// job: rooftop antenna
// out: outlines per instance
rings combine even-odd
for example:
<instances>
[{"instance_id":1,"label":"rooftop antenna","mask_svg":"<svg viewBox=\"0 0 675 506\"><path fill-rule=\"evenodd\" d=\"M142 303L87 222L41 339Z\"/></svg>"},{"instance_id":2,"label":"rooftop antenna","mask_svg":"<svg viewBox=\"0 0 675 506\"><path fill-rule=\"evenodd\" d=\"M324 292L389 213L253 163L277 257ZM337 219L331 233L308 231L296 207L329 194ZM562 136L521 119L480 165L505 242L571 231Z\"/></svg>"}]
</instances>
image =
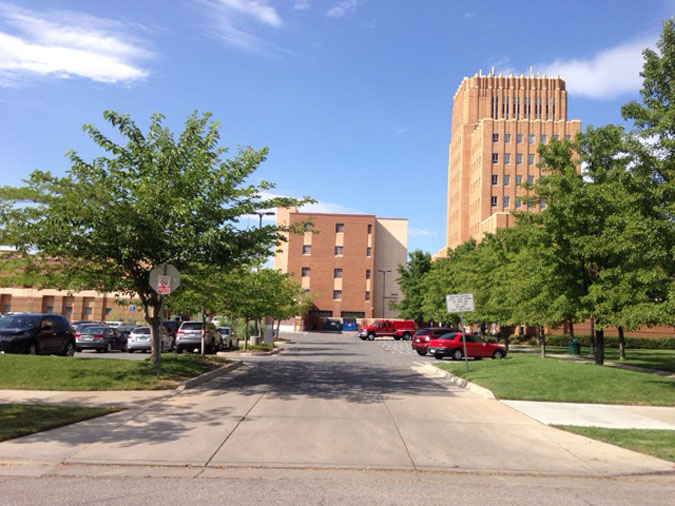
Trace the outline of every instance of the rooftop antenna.
<instances>
[{"instance_id":1,"label":"rooftop antenna","mask_svg":"<svg viewBox=\"0 0 675 506\"><path fill-rule=\"evenodd\" d=\"M533 76L533 67L531 66L529 67L530 75L531 76Z\"/></svg>"},{"instance_id":2,"label":"rooftop antenna","mask_svg":"<svg viewBox=\"0 0 675 506\"><path fill-rule=\"evenodd\" d=\"M494 76L495 74L495 69L493 65L491 68L491 75Z\"/></svg>"}]
</instances>

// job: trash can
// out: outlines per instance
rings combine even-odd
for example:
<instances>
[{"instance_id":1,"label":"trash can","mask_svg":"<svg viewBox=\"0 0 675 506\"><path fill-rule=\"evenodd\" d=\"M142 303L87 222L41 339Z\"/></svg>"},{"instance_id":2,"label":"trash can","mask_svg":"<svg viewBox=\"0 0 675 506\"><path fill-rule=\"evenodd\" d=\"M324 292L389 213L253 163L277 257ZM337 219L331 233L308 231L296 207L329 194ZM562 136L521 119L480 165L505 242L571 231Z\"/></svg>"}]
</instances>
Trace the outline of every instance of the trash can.
<instances>
[{"instance_id":1,"label":"trash can","mask_svg":"<svg viewBox=\"0 0 675 506\"><path fill-rule=\"evenodd\" d=\"M579 342L576 338L572 338L569 343L568 352L568 354L573 355L580 355L580 346Z\"/></svg>"}]
</instances>

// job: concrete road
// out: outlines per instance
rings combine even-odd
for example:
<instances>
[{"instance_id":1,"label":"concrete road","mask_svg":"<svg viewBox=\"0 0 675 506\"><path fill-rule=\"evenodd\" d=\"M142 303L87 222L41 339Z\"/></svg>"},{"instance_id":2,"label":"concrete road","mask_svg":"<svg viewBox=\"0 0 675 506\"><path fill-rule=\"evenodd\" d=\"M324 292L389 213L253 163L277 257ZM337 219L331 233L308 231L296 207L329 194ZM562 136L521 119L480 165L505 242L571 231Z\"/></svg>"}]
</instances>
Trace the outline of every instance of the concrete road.
<instances>
[{"instance_id":1,"label":"concrete road","mask_svg":"<svg viewBox=\"0 0 675 506\"><path fill-rule=\"evenodd\" d=\"M193 390L109 416L0 444L0 484L5 492L20 488L19 475L42 476L30 484L33 491L47 487L67 500L73 490L112 476L135 477L152 489L144 502L174 504L186 493L162 493L163 477L174 477L200 497L224 483L250 500L257 494L245 494L246 487L283 488L278 504L297 504L295 494L305 487L328 504L363 503L353 497L357 489L366 493L370 503L417 503L410 497L426 497L425 505L448 490L461 503L481 504L492 502L527 504L626 504L640 500L640 504L661 504L675 492L675 477L673 464L545 426L496 400L488 400L447 383L423 377L410 369L414 362L426 362L400 343L364 342L349 335L309 334L277 356L248 359L247 364L230 375ZM131 504L124 494L130 491L125 478L123 491L106 490L115 504ZM325 480L336 481L330 498L318 492L326 489ZM204 479L202 485L192 485L190 478ZM605 503L601 491L617 500ZM259 483L258 476L271 481Z\"/></svg>"}]
</instances>

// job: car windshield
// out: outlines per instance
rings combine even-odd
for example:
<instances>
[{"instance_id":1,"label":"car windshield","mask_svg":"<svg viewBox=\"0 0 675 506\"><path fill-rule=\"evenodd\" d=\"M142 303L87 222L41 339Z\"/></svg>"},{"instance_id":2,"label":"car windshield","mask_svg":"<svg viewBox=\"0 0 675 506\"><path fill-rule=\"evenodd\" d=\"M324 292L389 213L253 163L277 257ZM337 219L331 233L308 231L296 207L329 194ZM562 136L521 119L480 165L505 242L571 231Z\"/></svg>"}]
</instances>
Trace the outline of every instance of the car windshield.
<instances>
[{"instance_id":1,"label":"car windshield","mask_svg":"<svg viewBox=\"0 0 675 506\"><path fill-rule=\"evenodd\" d=\"M452 340L460 334L454 333L448 333L443 335L438 339L445 340Z\"/></svg>"},{"instance_id":2,"label":"car windshield","mask_svg":"<svg viewBox=\"0 0 675 506\"><path fill-rule=\"evenodd\" d=\"M80 329L80 333L83 334L96 334L103 333L106 328L107 327L95 326L87 326Z\"/></svg>"},{"instance_id":3,"label":"car windshield","mask_svg":"<svg viewBox=\"0 0 675 506\"><path fill-rule=\"evenodd\" d=\"M419 329L415 334L415 336L426 335L429 333L429 329Z\"/></svg>"},{"instance_id":4,"label":"car windshield","mask_svg":"<svg viewBox=\"0 0 675 506\"><path fill-rule=\"evenodd\" d=\"M26 329L33 328L38 326L41 320L42 316L40 315L31 315L28 314L24 315L8 315L0 319L0 328L7 328Z\"/></svg>"},{"instance_id":5,"label":"car windshield","mask_svg":"<svg viewBox=\"0 0 675 506\"><path fill-rule=\"evenodd\" d=\"M182 330L201 330L202 328L202 323L200 322L186 322L182 324L181 329Z\"/></svg>"},{"instance_id":6,"label":"car windshield","mask_svg":"<svg viewBox=\"0 0 675 506\"><path fill-rule=\"evenodd\" d=\"M138 327L133 330L134 335L135 334L150 334L150 328L148 327Z\"/></svg>"}]
</instances>

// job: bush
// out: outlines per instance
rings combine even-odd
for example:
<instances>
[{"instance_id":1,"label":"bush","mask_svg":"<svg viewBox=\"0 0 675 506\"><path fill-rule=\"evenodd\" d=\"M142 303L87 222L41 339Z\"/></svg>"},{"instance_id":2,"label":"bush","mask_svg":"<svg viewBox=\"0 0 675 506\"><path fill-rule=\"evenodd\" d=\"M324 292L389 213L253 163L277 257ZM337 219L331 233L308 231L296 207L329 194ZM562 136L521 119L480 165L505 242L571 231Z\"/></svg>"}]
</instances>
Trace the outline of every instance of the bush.
<instances>
[{"instance_id":1,"label":"bush","mask_svg":"<svg viewBox=\"0 0 675 506\"><path fill-rule=\"evenodd\" d=\"M650 338L624 337L625 343L627 349L652 349L675 350L675 338ZM552 346L569 347L570 335L551 335L547 337L547 345ZM618 348L620 343L617 336L604 336L605 348ZM590 335L575 335L575 337L582 347L590 347Z\"/></svg>"}]
</instances>

